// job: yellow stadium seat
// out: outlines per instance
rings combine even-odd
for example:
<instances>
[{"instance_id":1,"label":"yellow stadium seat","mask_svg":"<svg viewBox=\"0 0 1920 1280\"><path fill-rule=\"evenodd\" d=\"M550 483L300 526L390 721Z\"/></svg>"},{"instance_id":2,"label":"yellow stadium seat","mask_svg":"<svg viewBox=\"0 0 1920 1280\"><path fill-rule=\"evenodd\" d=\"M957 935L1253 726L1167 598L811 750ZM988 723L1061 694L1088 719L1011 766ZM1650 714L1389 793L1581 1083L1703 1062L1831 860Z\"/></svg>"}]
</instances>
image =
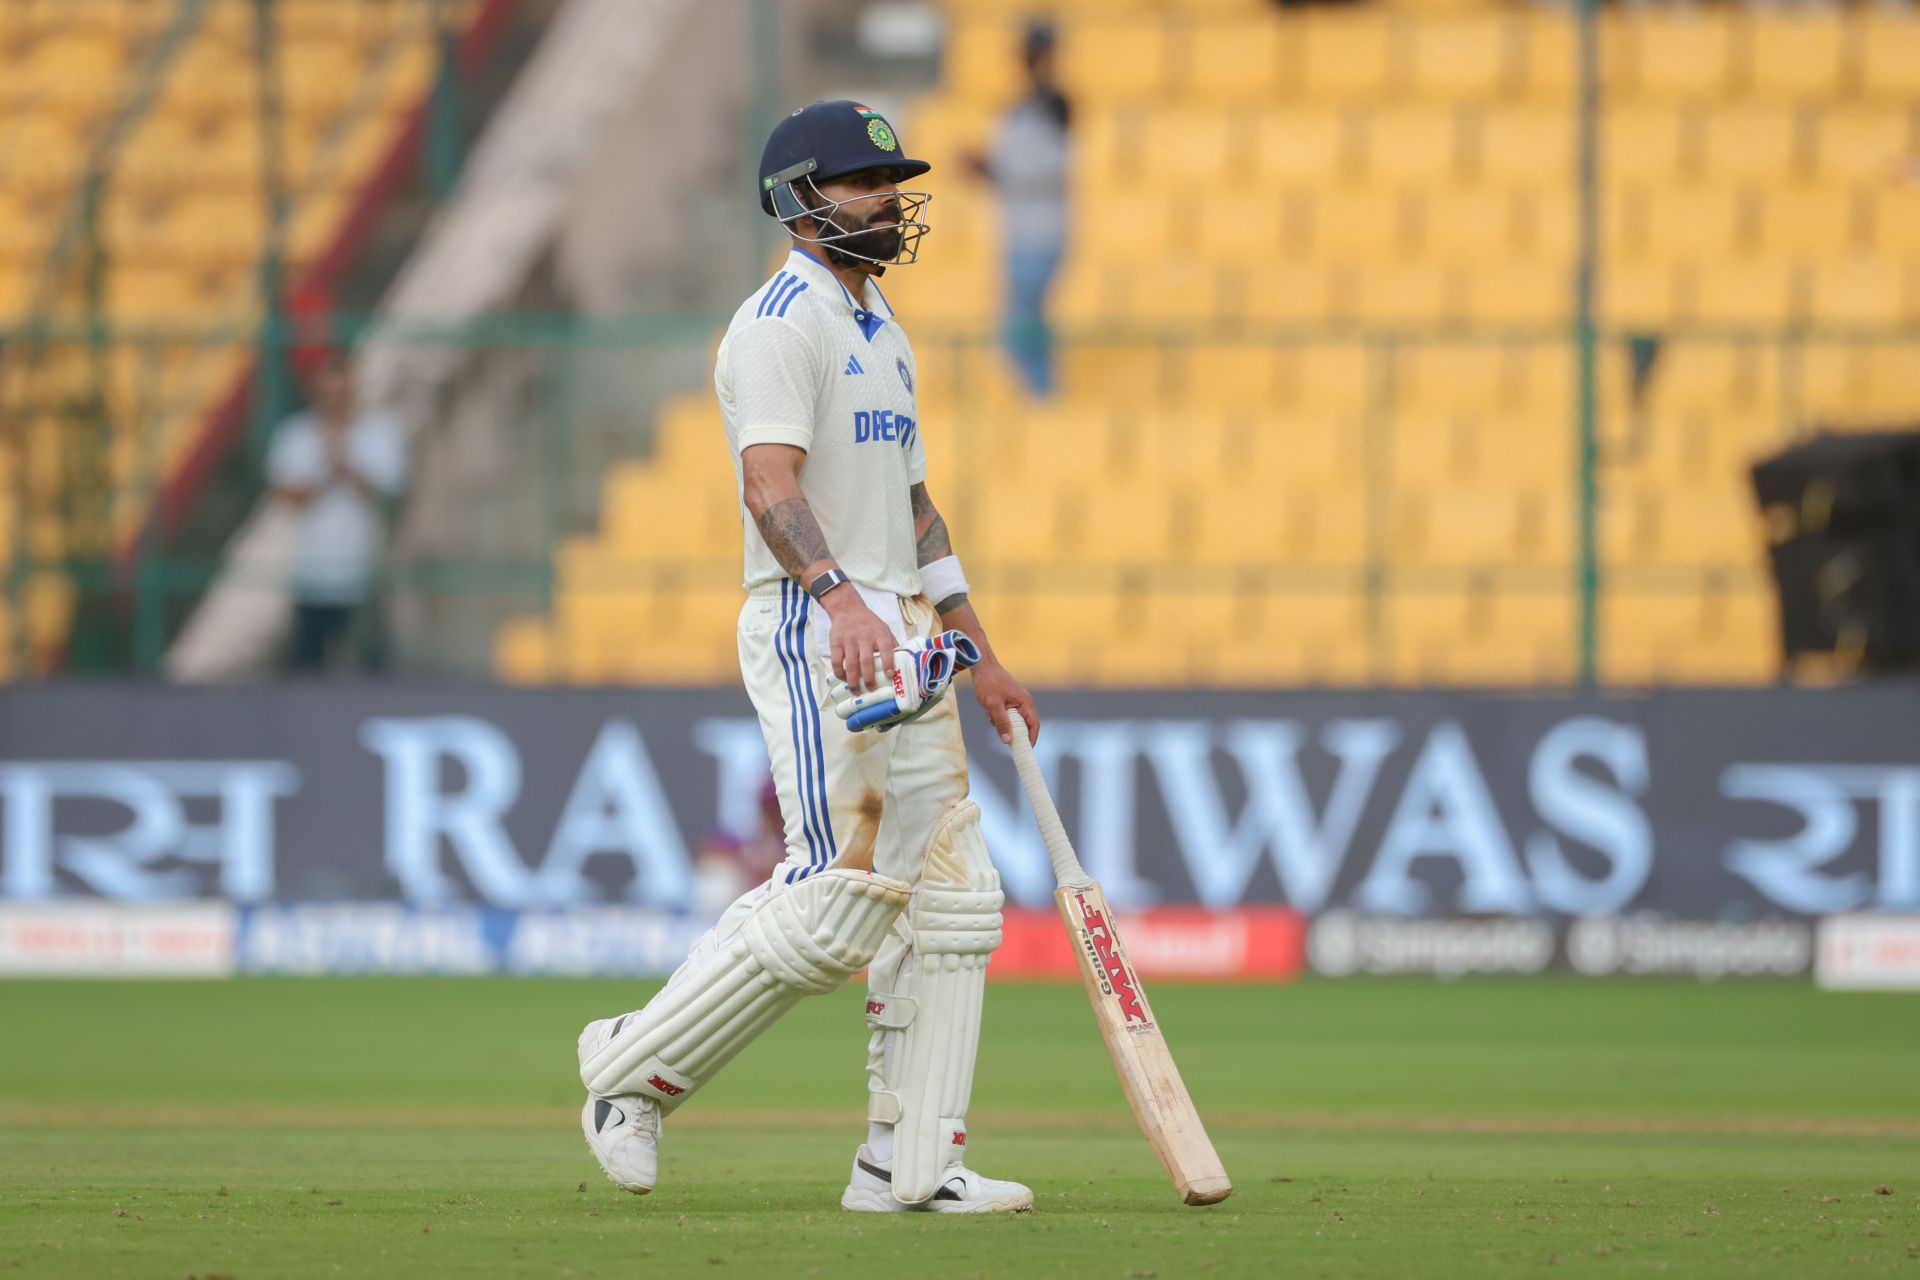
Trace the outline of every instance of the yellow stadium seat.
<instances>
[{"instance_id":1,"label":"yellow stadium seat","mask_svg":"<svg viewBox=\"0 0 1920 1280\"><path fill-rule=\"evenodd\" d=\"M281 69L281 80L288 115L331 120L341 113L370 69L369 62L349 47L308 41L290 47Z\"/></svg>"},{"instance_id":2,"label":"yellow stadium seat","mask_svg":"<svg viewBox=\"0 0 1920 1280\"><path fill-rule=\"evenodd\" d=\"M1300 540L1293 532L1301 523L1288 491L1276 489L1276 477L1267 476L1259 486L1231 482L1201 493L1203 499L1184 508L1189 522L1185 534L1185 553L1198 566L1271 564L1286 558Z\"/></svg>"},{"instance_id":3,"label":"yellow stadium seat","mask_svg":"<svg viewBox=\"0 0 1920 1280\"><path fill-rule=\"evenodd\" d=\"M1387 469L1392 487L1400 491L1415 491L1476 480L1481 434L1471 416L1460 412L1420 413L1399 409L1385 430Z\"/></svg>"},{"instance_id":4,"label":"yellow stadium seat","mask_svg":"<svg viewBox=\"0 0 1920 1280\"><path fill-rule=\"evenodd\" d=\"M1482 414L1514 401L1517 384L1524 371L1522 353L1499 342L1438 342L1415 344L1396 355L1396 413L1426 415Z\"/></svg>"},{"instance_id":5,"label":"yellow stadium seat","mask_svg":"<svg viewBox=\"0 0 1920 1280\"><path fill-rule=\"evenodd\" d=\"M1731 482L1724 486L1663 493L1658 516L1659 530L1652 557L1656 563L1710 566L1752 560L1764 546L1758 513L1749 491Z\"/></svg>"},{"instance_id":6,"label":"yellow stadium seat","mask_svg":"<svg viewBox=\"0 0 1920 1280\"><path fill-rule=\"evenodd\" d=\"M13 74L20 75L43 110L48 104L89 117L105 110L116 100L121 89L124 47L113 37L78 31L49 35L31 46L26 66Z\"/></svg>"},{"instance_id":7,"label":"yellow stadium seat","mask_svg":"<svg viewBox=\"0 0 1920 1280\"><path fill-rule=\"evenodd\" d=\"M1599 610L1601 675L1609 683L1650 684L1677 681L1689 682L1744 683L1770 679L1777 670L1779 647L1777 612L1764 588L1717 588L1702 590L1649 591L1615 590L1604 596Z\"/></svg>"},{"instance_id":8,"label":"yellow stadium seat","mask_svg":"<svg viewBox=\"0 0 1920 1280\"><path fill-rule=\"evenodd\" d=\"M1778 185L1765 189L1757 203L1761 229L1760 247L1765 257L1809 262L1843 255L1865 246L1856 242L1854 234L1861 210L1853 192L1830 184Z\"/></svg>"},{"instance_id":9,"label":"yellow stadium seat","mask_svg":"<svg viewBox=\"0 0 1920 1280\"><path fill-rule=\"evenodd\" d=\"M1576 602L1567 591L1512 588L1493 594L1490 623L1456 662L1463 677L1500 685L1546 682L1557 683L1571 680L1577 660Z\"/></svg>"},{"instance_id":10,"label":"yellow stadium seat","mask_svg":"<svg viewBox=\"0 0 1920 1280\"><path fill-rule=\"evenodd\" d=\"M1524 375L1518 382L1518 406L1544 420L1565 422L1573 410L1576 373L1573 353L1559 342L1529 344L1524 349Z\"/></svg>"},{"instance_id":11,"label":"yellow stadium seat","mask_svg":"<svg viewBox=\"0 0 1920 1280\"><path fill-rule=\"evenodd\" d=\"M1683 11L1669 14L1650 13L1638 15L1633 20L1636 82L1642 93L1668 100L1703 100L1724 97L1732 85L1733 24L1717 13Z\"/></svg>"},{"instance_id":12,"label":"yellow stadium seat","mask_svg":"<svg viewBox=\"0 0 1920 1280\"><path fill-rule=\"evenodd\" d=\"M1791 107L1749 107L1716 109L1705 117L1705 171L1710 180L1779 182L1794 177L1801 171L1805 157L1802 147L1802 117Z\"/></svg>"},{"instance_id":13,"label":"yellow stadium seat","mask_svg":"<svg viewBox=\"0 0 1920 1280\"><path fill-rule=\"evenodd\" d=\"M1724 409L1733 404L1752 404L1761 399L1762 384L1774 376L1764 348L1742 343L1681 340L1664 343L1648 380L1646 403L1655 415L1674 415Z\"/></svg>"},{"instance_id":14,"label":"yellow stadium seat","mask_svg":"<svg viewBox=\"0 0 1920 1280\"><path fill-rule=\"evenodd\" d=\"M1045 563L1058 557L1068 535L1066 517L1051 478L1022 475L979 488L971 526L964 535L968 547L979 547L982 560L1007 564Z\"/></svg>"},{"instance_id":15,"label":"yellow stadium seat","mask_svg":"<svg viewBox=\"0 0 1920 1280\"><path fill-rule=\"evenodd\" d=\"M1515 542L1517 499L1512 493L1485 494L1461 488L1396 492L1391 499L1388 552L1394 560L1410 564L1488 564L1506 559Z\"/></svg>"},{"instance_id":16,"label":"yellow stadium seat","mask_svg":"<svg viewBox=\"0 0 1920 1280\"><path fill-rule=\"evenodd\" d=\"M1124 342L1091 340L1067 347L1060 355L1060 377L1069 394L1052 407L1033 409L1017 427L1023 434L1032 429L1032 424L1060 420L1074 424L1075 434L1083 434L1096 423L1104 433L1112 411L1138 412L1147 404L1169 398L1174 382L1173 363L1165 344L1154 342Z\"/></svg>"},{"instance_id":17,"label":"yellow stadium seat","mask_svg":"<svg viewBox=\"0 0 1920 1280\"><path fill-rule=\"evenodd\" d=\"M1885 183L1907 157L1913 135L1907 106L1884 105L1830 106L1819 113L1815 130L1817 174L1825 181Z\"/></svg>"},{"instance_id":18,"label":"yellow stadium seat","mask_svg":"<svg viewBox=\"0 0 1920 1280\"><path fill-rule=\"evenodd\" d=\"M1514 191L1504 186L1442 184L1422 192L1414 204L1424 252L1446 261L1510 260L1514 253L1516 211L1520 203Z\"/></svg>"},{"instance_id":19,"label":"yellow stadium seat","mask_svg":"<svg viewBox=\"0 0 1920 1280\"><path fill-rule=\"evenodd\" d=\"M1702 267L1695 276L1692 297L1694 316L1704 322L1748 327L1781 326L1803 317L1807 306L1800 271L1789 264L1766 261L1722 261Z\"/></svg>"},{"instance_id":20,"label":"yellow stadium seat","mask_svg":"<svg viewBox=\"0 0 1920 1280\"><path fill-rule=\"evenodd\" d=\"M1312 323L1324 321L1334 314L1334 277L1322 267L1256 262L1230 274L1223 300L1229 317L1268 323Z\"/></svg>"},{"instance_id":21,"label":"yellow stadium seat","mask_svg":"<svg viewBox=\"0 0 1920 1280\"><path fill-rule=\"evenodd\" d=\"M1073 477L1098 491L1115 482L1121 469L1121 446L1114 413L1081 405L1037 406L1009 447L997 448L994 455L1009 465L1021 466L1028 474L1043 477ZM1152 430L1154 423L1140 423L1140 430Z\"/></svg>"},{"instance_id":22,"label":"yellow stadium seat","mask_svg":"<svg viewBox=\"0 0 1920 1280\"><path fill-rule=\"evenodd\" d=\"M1608 323L1616 325L1663 325L1673 321L1678 311L1674 272L1665 265L1616 263L1602 266L1597 284L1598 310Z\"/></svg>"},{"instance_id":23,"label":"yellow stadium seat","mask_svg":"<svg viewBox=\"0 0 1920 1280\"><path fill-rule=\"evenodd\" d=\"M1484 12L1447 17L1427 16L1412 26L1409 53L1408 79L1415 92L1444 103L1489 98L1509 87L1514 63L1512 59L1520 34L1516 26L1503 14Z\"/></svg>"},{"instance_id":24,"label":"yellow stadium seat","mask_svg":"<svg viewBox=\"0 0 1920 1280\"><path fill-rule=\"evenodd\" d=\"M1454 176L1461 163L1458 118L1455 113L1429 104L1415 109L1381 109L1369 113L1366 132L1369 176L1375 183L1438 183Z\"/></svg>"},{"instance_id":25,"label":"yellow stadium seat","mask_svg":"<svg viewBox=\"0 0 1920 1280\"><path fill-rule=\"evenodd\" d=\"M1364 483L1363 458L1367 440L1363 423L1358 417L1340 413L1302 413L1234 421L1237 429L1223 441L1228 469L1215 478L1222 483L1278 481L1297 487L1323 487L1331 491L1350 490Z\"/></svg>"},{"instance_id":26,"label":"yellow stadium seat","mask_svg":"<svg viewBox=\"0 0 1920 1280\"><path fill-rule=\"evenodd\" d=\"M1188 111L1155 111L1148 123L1142 160L1148 174L1166 183L1228 183L1242 134L1233 118L1220 112Z\"/></svg>"},{"instance_id":27,"label":"yellow stadium seat","mask_svg":"<svg viewBox=\"0 0 1920 1280\"><path fill-rule=\"evenodd\" d=\"M1185 395L1163 413L1116 413L1111 458L1113 473L1126 480L1142 478L1155 479L1181 494L1182 503L1232 478L1237 471L1250 468L1244 442L1245 426L1232 411L1200 409Z\"/></svg>"},{"instance_id":28,"label":"yellow stadium seat","mask_svg":"<svg viewBox=\"0 0 1920 1280\"><path fill-rule=\"evenodd\" d=\"M1867 347L1856 343L1810 341L1798 344L1786 354L1783 378L1787 385L1783 393L1784 410L1796 422L1815 427L1860 420L1868 415L1870 368Z\"/></svg>"},{"instance_id":29,"label":"yellow stadium seat","mask_svg":"<svg viewBox=\"0 0 1920 1280\"><path fill-rule=\"evenodd\" d=\"M1358 265L1401 256L1409 246L1410 200L1400 192L1369 187L1323 189L1318 193L1313 206L1313 233L1316 252L1325 260Z\"/></svg>"},{"instance_id":30,"label":"yellow stadium seat","mask_svg":"<svg viewBox=\"0 0 1920 1280\"><path fill-rule=\"evenodd\" d=\"M1495 262L1476 265L1464 276L1464 313L1467 318L1492 324L1528 325L1562 321L1571 315L1573 304L1573 274L1570 266L1549 262Z\"/></svg>"},{"instance_id":31,"label":"yellow stadium seat","mask_svg":"<svg viewBox=\"0 0 1920 1280\"><path fill-rule=\"evenodd\" d=\"M1356 130L1353 113L1334 108L1272 109L1254 117L1253 131L1255 174L1262 182L1319 182L1329 180L1347 169L1356 150L1349 145L1349 139Z\"/></svg>"},{"instance_id":32,"label":"yellow stadium seat","mask_svg":"<svg viewBox=\"0 0 1920 1280\"><path fill-rule=\"evenodd\" d=\"M1599 607L1598 659L1601 677L1609 684L1642 685L1657 683L1681 661L1684 648L1696 640L1701 609L1694 593L1646 593L1614 590L1607 593Z\"/></svg>"},{"instance_id":33,"label":"yellow stadium seat","mask_svg":"<svg viewBox=\"0 0 1920 1280\"><path fill-rule=\"evenodd\" d=\"M1198 21L1187 30L1186 41L1186 71L1183 95L1190 101L1222 103L1259 103L1270 99L1283 80L1282 36L1287 29L1268 14L1258 13L1241 18Z\"/></svg>"},{"instance_id":34,"label":"yellow stadium seat","mask_svg":"<svg viewBox=\"0 0 1920 1280\"><path fill-rule=\"evenodd\" d=\"M1489 181L1538 184L1551 187L1567 182L1574 164L1575 126L1571 111L1542 106L1490 108L1479 120L1478 154L1480 174Z\"/></svg>"},{"instance_id":35,"label":"yellow stadium seat","mask_svg":"<svg viewBox=\"0 0 1920 1280\"><path fill-rule=\"evenodd\" d=\"M1287 527L1285 537L1290 558L1307 563L1341 566L1356 565L1365 559L1367 542L1367 511L1355 487L1335 491L1299 489L1277 495Z\"/></svg>"},{"instance_id":36,"label":"yellow stadium seat","mask_svg":"<svg viewBox=\"0 0 1920 1280\"><path fill-rule=\"evenodd\" d=\"M1340 586L1301 586L1262 601L1250 630L1236 630L1197 650L1191 660L1202 679L1222 687L1272 687L1276 685L1354 684L1366 679L1371 665L1364 632L1365 606L1360 592Z\"/></svg>"},{"instance_id":37,"label":"yellow stadium seat","mask_svg":"<svg viewBox=\"0 0 1920 1280\"><path fill-rule=\"evenodd\" d=\"M538 685L548 683L558 676L551 630L544 618L523 617L510 619L497 630L494 637L493 669L501 680L513 685Z\"/></svg>"},{"instance_id":38,"label":"yellow stadium seat","mask_svg":"<svg viewBox=\"0 0 1920 1280\"><path fill-rule=\"evenodd\" d=\"M1863 10L1856 20L1862 27L1859 38L1860 86L1863 93L1892 102L1910 103L1920 92L1920 17L1910 9L1896 10Z\"/></svg>"},{"instance_id":39,"label":"yellow stadium seat","mask_svg":"<svg viewBox=\"0 0 1920 1280\"><path fill-rule=\"evenodd\" d=\"M1388 14L1366 7L1309 10L1301 15L1305 35L1301 81L1304 91L1315 98L1364 101L1376 100L1386 94L1398 78L1396 25Z\"/></svg>"},{"instance_id":40,"label":"yellow stadium seat","mask_svg":"<svg viewBox=\"0 0 1920 1280\"><path fill-rule=\"evenodd\" d=\"M1445 681L1492 687L1516 686L1544 679L1566 679L1575 659L1574 604L1566 592L1500 590L1477 586L1449 592L1405 587L1389 597L1387 628L1391 638L1392 668L1387 678L1401 683L1420 684Z\"/></svg>"},{"instance_id":41,"label":"yellow stadium seat","mask_svg":"<svg viewBox=\"0 0 1920 1280\"><path fill-rule=\"evenodd\" d=\"M1856 258L1822 263L1813 268L1813 294L1812 317L1816 322L1834 324L1894 324L1920 313L1914 302L1915 272L1877 258Z\"/></svg>"},{"instance_id":42,"label":"yellow stadium seat","mask_svg":"<svg viewBox=\"0 0 1920 1280\"><path fill-rule=\"evenodd\" d=\"M1061 35L1059 59L1061 81L1068 92L1087 101L1118 99L1161 100L1170 81L1167 50L1169 43L1161 23L1119 19L1111 21L1076 22Z\"/></svg>"},{"instance_id":43,"label":"yellow stadium seat","mask_svg":"<svg viewBox=\"0 0 1920 1280\"><path fill-rule=\"evenodd\" d=\"M1318 342L1286 347L1275 354L1279 369L1280 405L1309 415L1356 419L1367 410L1378 369L1371 351L1359 342Z\"/></svg>"},{"instance_id":44,"label":"yellow stadium seat","mask_svg":"<svg viewBox=\"0 0 1920 1280\"><path fill-rule=\"evenodd\" d=\"M1920 421L1920 342L1910 341L1877 342L1869 349L1867 382L1863 400L1867 411L1888 421Z\"/></svg>"},{"instance_id":45,"label":"yellow stadium seat","mask_svg":"<svg viewBox=\"0 0 1920 1280\"><path fill-rule=\"evenodd\" d=\"M1910 185L1878 191L1874 198L1872 217L1873 243L1877 255L1890 263L1904 260L1910 263L1920 260L1920 186Z\"/></svg>"},{"instance_id":46,"label":"yellow stadium seat","mask_svg":"<svg viewBox=\"0 0 1920 1280\"><path fill-rule=\"evenodd\" d=\"M1388 682L1412 685L1449 682L1455 677L1451 661L1455 648L1463 644L1475 626L1475 594L1469 592L1404 589L1388 595L1385 611L1388 669L1382 675Z\"/></svg>"},{"instance_id":47,"label":"yellow stadium seat","mask_svg":"<svg viewBox=\"0 0 1920 1280\"><path fill-rule=\"evenodd\" d=\"M1359 267L1355 275L1357 283L1352 314L1363 322L1390 326L1461 320L1466 311L1467 282L1463 270L1429 262L1388 263Z\"/></svg>"},{"instance_id":48,"label":"yellow stadium seat","mask_svg":"<svg viewBox=\"0 0 1920 1280\"><path fill-rule=\"evenodd\" d=\"M1822 102L1836 96L1846 52L1846 37L1839 8L1777 10L1751 9L1745 12L1747 51L1746 79L1748 91L1769 98Z\"/></svg>"},{"instance_id":49,"label":"yellow stadium seat","mask_svg":"<svg viewBox=\"0 0 1920 1280\"><path fill-rule=\"evenodd\" d=\"M1644 106L1625 106L1606 110L1600 122L1600 152L1604 180L1610 183L1630 181L1669 182L1684 173L1691 117L1668 108Z\"/></svg>"},{"instance_id":50,"label":"yellow stadium seat","mask_svg":"<svg viewBox=\"0 0 1920 1280\"><path fill-rule=\"evenodd\" d=\"M1672 262L1721 257L1744 246L1749 202L1734 188L1718 186L1675 186L1654 188L1646 192L1646 252L1653 261Z\"/></svg>"},{"instance_id":51,"label":"yellow stadium seat","mask_svg":"<svg viewBox=\"0 0 1920 1280\"><path fill-rule=\"evenodd\" d=\"M1185 377L1180 386L1179 399L1199 410L1224 409L1252 415L1273 401L1275 363L1272 348L1265 343L1207 343L1194 344L1185 354Z\"/></svg>"},{"instance_id":52,"label":"yellow stadium seat","mask_svg":"<svg viewBox=\"0 0 1920 1280\"><path fill-rule=\"evenodd\" d=\"M1524 37L1520 74L1523 93L1544 103L1565 104L1572 102L1578 87L1577 49L1578 39L1575 24L1567 13L1533 10L1520 20ZM1631 89L1630 74L1633 68L1633 37L1636 24L1632 15L1604 9L1597 16L1600 39L1599 73L1604 96L1611 98L1623 96Z\"/></svg>"},{"instance_id":53,"label":"yellow stadium seat","mask_svg":"<svg viewBox=\"0 0 1920 1280\"><path fill-rule=\"evenodd\" d=\"M28 269L12 265L0 264L0 317L11 319L24 313L30 304L30 296L35 277Z\"/></svg>"},{"instance_id":54,"label":"yellow stadium seat","mask_svg":"<svg viewBox=\"0 0 1920 1280\"><path fill-rule=\"evenodd\" d=\"M954 96L979 105L1000 105L1016 94L1020 73L1018 62L1020 27L1004 20L992 18L957 21L950 18L944 51L941 82Z\"/></svg>"},{"instance_id":55,"label":"yellow stadium seat","mask_svg":"<svg viewBox=\"0 0 1920 1280\"><path fill-rule=\"evenodd\" d=\"M1221 271L1210 262L1152 257L1144 261L1138 260L1118 273L1114 295L1117 316L1154 323L1209 321L1219 313L1222 294Z\"/></svg>"}]
</instances>

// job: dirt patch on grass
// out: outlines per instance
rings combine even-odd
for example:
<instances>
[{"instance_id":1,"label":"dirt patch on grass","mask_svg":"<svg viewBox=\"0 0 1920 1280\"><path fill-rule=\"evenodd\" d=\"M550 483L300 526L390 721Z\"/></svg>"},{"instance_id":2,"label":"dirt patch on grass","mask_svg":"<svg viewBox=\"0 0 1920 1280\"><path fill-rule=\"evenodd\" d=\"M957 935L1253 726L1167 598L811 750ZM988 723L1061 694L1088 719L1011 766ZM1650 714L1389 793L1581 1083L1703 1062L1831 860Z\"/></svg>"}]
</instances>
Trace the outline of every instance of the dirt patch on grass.
<instances>
[{"instance_id":1,"label":"dirt patch on grass","mask_svg":"<svg viewBox=\"0 0 1920 1280\"><path fill-rule=\"evenodd\" d=\"M1920 1117L1768 1115L1471 1115L1274 1112L1211 1114L1205 1118L1215 1134L1309 1132L1483 1134L1829 1136L1920 1139ZM577 1120L577 1108L548 1106L378 1106L347 1104L132 1104L0 1102L0 1127L120 1126L138 1129L282 1128L287 1129L370 1128L430 1129L472 1127L517 1131L570 1128ZM669 1123L676 1129L813 1128L856 1127L864 1123L864 1111L853 1109L701 1108L695 1104L676 1114ZM1005 1132L1123 1132L1135 1127L1129 1113L985 1109L972 1113L973 1126Z\"/></svg>"}]
</instances>

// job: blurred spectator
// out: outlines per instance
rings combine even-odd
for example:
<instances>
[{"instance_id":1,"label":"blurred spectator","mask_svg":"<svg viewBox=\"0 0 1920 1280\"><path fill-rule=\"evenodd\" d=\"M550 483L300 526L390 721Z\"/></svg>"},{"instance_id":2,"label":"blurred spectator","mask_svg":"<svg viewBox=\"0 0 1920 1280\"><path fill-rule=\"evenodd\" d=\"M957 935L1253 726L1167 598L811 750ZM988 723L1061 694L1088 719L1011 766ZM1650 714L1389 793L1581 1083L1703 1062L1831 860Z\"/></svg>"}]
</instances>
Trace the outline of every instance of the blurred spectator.
<instances>
[{"instance_id":1,"label":"blurred spectator","mask_svg":"<svg viewBox=\"0 0 1920 1280\"><path fill-rule=\"evenodd\" d=\"M769 775L760 789L757 825L753 831L742 836L721 828L709 832L694 851L694 910L713 919L745 891L766 882L787 853L783 822L775 783Z\"/></svg>"},{"instance_id":2,"label":"blurred spectator","mask_svg":"<svg viewBox=\"0 0 1920 1280\"><path fill-rule=\"evenodd\" d=\"M404 489L407 465L404 435L394 420L356 404L350 367L343 353L330 353L312 370L307 383L309 410L290 417L276 433L267 462L268 479L276 495L297 510L290 585L294 606L290 667L295 672L321 672L360 612L373 600L385 538L388 508ZM355 657L362 671L380 665L379 622L368 609L368 632Z\"/></svg>"},{"instance_id":3,"label":"blurred spectator","mask_svg":"<svg viewBox=\"0 0 1920 1280\"><path fill-rule=\"evenodd\" d=\"M1001 200L1005 261L1005 340L1011 356L1029 387L1038 395L1051 394L1054 384L1051 335L1046 314L1047 298L1066 246L1070 103L1054 83L1056 42L1053 26L1037 20L1027 27L1020 54L1027 79L1025 95L1003 115L990 153L973 158L976 169L996 187Z\"/></svg>"}]
</instances>

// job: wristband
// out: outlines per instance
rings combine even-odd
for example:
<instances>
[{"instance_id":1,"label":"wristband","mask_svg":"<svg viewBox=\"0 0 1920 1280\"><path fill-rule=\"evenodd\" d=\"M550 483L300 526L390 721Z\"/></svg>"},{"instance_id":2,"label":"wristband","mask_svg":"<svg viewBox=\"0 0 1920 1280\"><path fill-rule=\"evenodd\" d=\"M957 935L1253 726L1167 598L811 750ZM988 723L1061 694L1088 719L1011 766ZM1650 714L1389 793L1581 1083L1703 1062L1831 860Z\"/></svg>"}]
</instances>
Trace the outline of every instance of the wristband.
<instances>
[{"instance_id":1,"label":"wristband","mask_svg":"<svg viewBox=\"0 0 1920 1280\"><path fill-rule=\"evenodd\" d=\"M937 604L957 594L967 593L970 589L958 557L950 554L920 567L923 593L931 603Z\"/></svg>"},{"instance_id":2,"label":"wristband","mask_svg":"<svg viewBox=\"0 0 1920 1280\"><path fill-rule=\"evenodd\" d=\"M816 601L820 600L832 589L851 580L845 572L836 567L824 571L805 586L805 590Z\"/></svg>"}]
</instances>

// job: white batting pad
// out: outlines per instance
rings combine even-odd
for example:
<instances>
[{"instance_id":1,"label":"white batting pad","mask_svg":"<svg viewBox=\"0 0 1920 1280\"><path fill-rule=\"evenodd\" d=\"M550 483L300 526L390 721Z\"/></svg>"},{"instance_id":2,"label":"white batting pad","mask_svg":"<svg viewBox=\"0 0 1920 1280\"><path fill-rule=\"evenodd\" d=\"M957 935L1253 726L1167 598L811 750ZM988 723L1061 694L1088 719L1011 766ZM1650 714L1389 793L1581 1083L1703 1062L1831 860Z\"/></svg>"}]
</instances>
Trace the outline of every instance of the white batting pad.
<instances>
[{"instance_id":1,"label":"white batting pad","mask_svg":"<svg viewBox=\"0 0 1920 1280\"><path fill-rule=\"evenodd\" d=\"M930 841L923 878L904 916L889 933L869 974L868 1023L874 1030L869 1049L870 1119L894 1124L892 1182L893 1197L904 1203L923 1203L939 1189L942 1171L964 1153L967 1110L977 1052L987 962L1002 937L1000 882L979 831L979 808L965 800L945 815Z\"/></svg>"},{"instance_id":2,"label":"white batting pad","mask_svg":"<svg viewBox=\"0 0 1920 1280\"><path fill-rule=\"evenodd\" d=\"M733 936L717 942L710 954L694 960L694 971L679 975L643 1009L623 1017L609 1039L581 1062L581 1081L595 1094L641 1093L656 1099L668 1113L718 1073L735 1055L804 996L834 991L872 962L884 936L910 898L907 884L865 871L828 868L757 903Z\"/></svg>"}]
</instances>

